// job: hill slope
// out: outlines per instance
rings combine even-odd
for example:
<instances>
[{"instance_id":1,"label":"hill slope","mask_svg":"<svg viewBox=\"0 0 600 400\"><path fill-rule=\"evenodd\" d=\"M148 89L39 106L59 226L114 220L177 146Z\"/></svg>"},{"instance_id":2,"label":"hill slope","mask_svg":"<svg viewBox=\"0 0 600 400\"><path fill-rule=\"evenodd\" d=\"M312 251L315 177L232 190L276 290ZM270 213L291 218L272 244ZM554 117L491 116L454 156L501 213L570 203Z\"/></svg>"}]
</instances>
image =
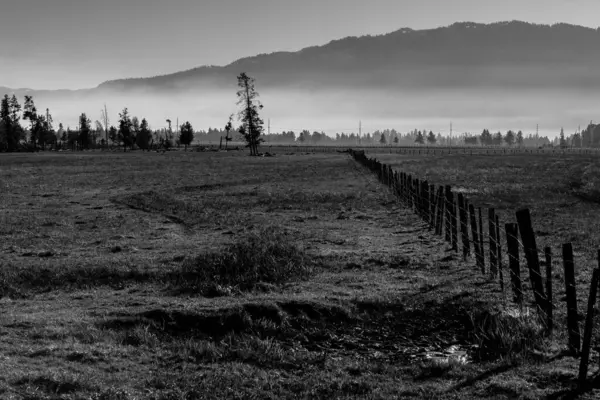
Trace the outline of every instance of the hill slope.
<instances>
[{"instance_id":1,"label":"hill slope","mask_svg":"<svg viewBox=\"0 0 600 400\"><path fill-rule=\"evenodd\" d=\"M452 87L488 85L544 87L549 85L581 88L600 85L600 71L596 67L600 61L600 30L564 24L549 26L514 21L486 25L467 22L435 29L417 31L405 28L385 35L375 36L351 37L333 41L325 45L306 48L297 52L279 52L240 59L224 67L201 67L173 74L149 78L115 80L103 83L98 88L122 90L143 89L159 90L180 89L200 86L231 87L235 85L235 76L243 70L259 79L262 87L281 87L296 86L308 88L363 87L375 88L388 87Z\"/></svg>"}]
</instances>

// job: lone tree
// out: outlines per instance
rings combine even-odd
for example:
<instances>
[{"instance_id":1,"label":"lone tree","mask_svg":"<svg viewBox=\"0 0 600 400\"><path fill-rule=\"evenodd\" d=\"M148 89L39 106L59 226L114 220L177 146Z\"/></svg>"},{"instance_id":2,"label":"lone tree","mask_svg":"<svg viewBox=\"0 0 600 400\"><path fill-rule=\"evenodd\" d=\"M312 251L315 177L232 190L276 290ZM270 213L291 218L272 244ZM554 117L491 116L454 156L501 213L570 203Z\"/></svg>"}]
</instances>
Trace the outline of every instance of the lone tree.
<instances>
[{"instance_id":1,"label":"lone tree","mask_svg":"<svg viewBox=\"0 0 600 400\"><path fill-rule=\"evenodd\" d=\"M242 73L237 77L240 90L237 92L238 100L237 104L243 106L238 115L242 124L238 130L246 142L250 150L250 155L258 155L258 146L263 140L259 137L263 131L263 127L264 121L259 117L258 110L264 108L257 99L259 95L255 88L255 79L249 76L245 73Z\"/></svg>"},{"instance_id":2,"label":"lone tree","mask_svg":"<svg viewBox=\"0 0 600 400\"><path fill-rule=\"evenodd\" d=\"M187 151L187 147L192 143L194 136L194 131L192 126L190 122L188 120L187 122L180 126L179 142L185 146L185 150Z\"/></svg>"}]
</instances>

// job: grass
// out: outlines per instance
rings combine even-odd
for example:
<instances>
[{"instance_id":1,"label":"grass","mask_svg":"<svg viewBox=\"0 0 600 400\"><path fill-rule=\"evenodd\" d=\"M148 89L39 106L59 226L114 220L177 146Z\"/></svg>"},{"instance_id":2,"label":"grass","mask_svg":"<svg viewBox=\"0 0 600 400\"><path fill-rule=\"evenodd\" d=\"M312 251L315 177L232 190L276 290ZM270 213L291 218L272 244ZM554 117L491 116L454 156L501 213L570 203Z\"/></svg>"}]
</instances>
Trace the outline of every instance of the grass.
<instances>
[{"instance_id":1,"label":"grass","mask_svg":"<svg viewBox=\"0 0 600 400\"><path fill-rule=\"evenodd\" d=\"M408 211L399 206L385 189L344 154L292 154L253 159L242 153L135 153L17 154L0 157L0 398L59 399L363 398L378 399L403 398L568 398L579 360L568 358L540 361L529 354L547 344L534 341L535 324L507 319L501 311L510 306L496 286L454 255ZM443 354L451 347L469 353L470 363L427 359L428 354ZM489 350L502 345L506 352L477 358L476 346ZM524 356L505 357L519 350Z\"/></svg>"},{"instance_id":2,"label":"grass","mask_svg":"<svg viewBox=\"0 0 600 400\"><path fill-rule=\"evenodd\" d=\"M150 283L164 286L176 291L200 294L207 296L230 295L234 292L254 290L260 287L266 288L268 284L280 285L295 279L307 278L311 271L313 262L295 245L289 239L286 231L273 227L268 227L246 234L233 243L225 245L215 251L204 253L188 259L183 257L173 266L157 269L143 269L132 263L120 263L93 265L76 265L60 268L38 265L29 265L24 267L2 268L0 272L0 297L25 297L33 293L41 293L51 290L66 290L89 289L102 286L121 287L125 285Z\"/></svg>"}]
</instances>

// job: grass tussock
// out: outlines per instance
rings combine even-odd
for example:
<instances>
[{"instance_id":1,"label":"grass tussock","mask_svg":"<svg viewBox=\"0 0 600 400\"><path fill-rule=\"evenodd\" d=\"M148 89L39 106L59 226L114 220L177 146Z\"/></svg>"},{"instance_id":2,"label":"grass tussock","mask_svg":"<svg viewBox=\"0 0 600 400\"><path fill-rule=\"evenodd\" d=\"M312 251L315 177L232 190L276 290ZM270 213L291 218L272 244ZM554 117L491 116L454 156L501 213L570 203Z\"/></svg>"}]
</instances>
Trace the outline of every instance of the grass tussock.
<instances>
[{"instance_id":1,"label":"grass tussock","mask_svg":"<svg viewBox=\"0 0 600 400\"><path fill-rule=\"evenodd\" d=\"M208 295L229 294L236 291L245 291L252 290L263 284L283 284L292 280L305 278L310 274L312 269L310 260L286 232L272 227L266 227L257 232L253 232L219 252L203 254L193 259L185 261L179 272L178 287Z\"/></svg>"},{"instance_id":2,"label":"grass tussock","mask_svg":"<svg viewBox=\"0 0 600 400\"><path fill-rule=\"evenodd\" d=\"M510 360L514 359L525 358L534 351L540 351L547 347L545 336L545 327L540 322L538 317L534 312L513 310L515 311L502 311L496 312L484 311L472 317L473 329L473 337L478 347L478 358L483 361L502 359Z\"/></svg>"}]
</instances>

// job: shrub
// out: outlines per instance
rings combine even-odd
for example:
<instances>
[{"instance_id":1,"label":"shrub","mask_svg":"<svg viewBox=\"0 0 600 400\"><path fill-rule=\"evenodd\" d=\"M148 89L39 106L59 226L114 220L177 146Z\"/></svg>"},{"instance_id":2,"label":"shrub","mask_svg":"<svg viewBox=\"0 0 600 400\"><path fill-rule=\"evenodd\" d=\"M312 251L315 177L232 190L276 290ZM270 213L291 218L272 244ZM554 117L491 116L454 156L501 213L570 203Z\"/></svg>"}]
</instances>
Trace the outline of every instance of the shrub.
<instances>
[{"instance_id":1,"label":"shrub","mask_svg":"<svg viewBox=\"0 0 600 400\"><path fill-rule=\"evenodd\" d=\"M250 234L221 251L201 255L185 262L181 269L179 283L182 287L199 291L204 294L216 293L229 294L232 289L245 291L254 289L261 283L282 284L291 280L306 277L312 269L305 253L294 244L288 234L272 227L268 227Z\"/></svg>"},{"instance_id":2,"label":"shrub","mask_svg":"<svg viewBox=\"0 0 600 400\"><path fill-rule=\"evenodd\" d=\"M536 314L528 311L522 312L517 310L505 311L495 312L484 311L471 317L474 329L473 336L479 348L478 355L481 360L510 359L526 356L534 350L542 350L546 344L544 338L544 328Z\"/></svg>"}]
</instances>

